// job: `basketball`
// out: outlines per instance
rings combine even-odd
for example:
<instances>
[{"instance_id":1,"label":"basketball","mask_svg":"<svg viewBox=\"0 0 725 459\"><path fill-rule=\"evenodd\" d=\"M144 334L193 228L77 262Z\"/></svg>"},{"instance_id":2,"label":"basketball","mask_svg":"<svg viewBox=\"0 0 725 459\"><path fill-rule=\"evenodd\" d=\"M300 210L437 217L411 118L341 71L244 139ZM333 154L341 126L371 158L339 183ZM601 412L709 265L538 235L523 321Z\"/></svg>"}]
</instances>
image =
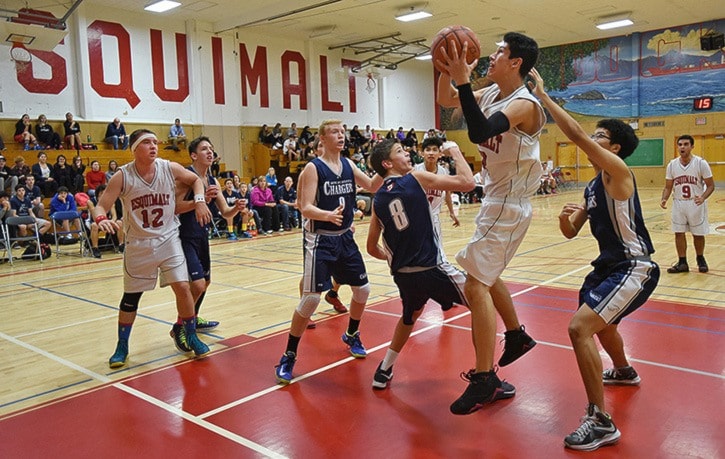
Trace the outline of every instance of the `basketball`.
<instances>
[{"instance_id":1,"label":"basketball","mask_svg":"<svg viewBox=\"0 0 725 459\"><path fill-rule=\"evenodd\" d=\"M466 61L470 64L476 59L480 57L480 44L476 35L472 30L465 26L458 25L456 26L449 26L442 29L434 36L431 47L431 54L433 59L433 63L436 69L442 72L444 69L438 68L437 60L443 60L442 50L444 46L449 57L451 56L454 47L460 55L464 42L468 42Z\"/></svg>"}]
</instances>

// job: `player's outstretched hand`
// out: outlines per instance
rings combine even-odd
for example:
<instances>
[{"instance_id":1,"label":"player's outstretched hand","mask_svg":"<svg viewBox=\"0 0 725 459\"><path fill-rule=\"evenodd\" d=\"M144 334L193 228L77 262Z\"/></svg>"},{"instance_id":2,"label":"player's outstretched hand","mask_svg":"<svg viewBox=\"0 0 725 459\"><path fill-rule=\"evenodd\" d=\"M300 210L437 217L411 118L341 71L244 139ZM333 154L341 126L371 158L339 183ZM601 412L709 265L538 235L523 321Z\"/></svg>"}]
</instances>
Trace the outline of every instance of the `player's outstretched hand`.
<instances>
[{"instance_id":1,"label":"player's outstretched hand","mask_svg":"<svg viewBox=\"0 0 725 459\"><path fill-rule=\"evenodd\" d=\"M197 222L202 226L205 226L211 222L212 216L208 206L205 202L195 202L195 213Z\"/></svg>"},{"instance_id":2,"label":"player's outstretched hand","mask_svg":"<svg viewBox=\"0 0 725 459\"><path fill-rule=\"evenodd\" d=\"M110 234L114 234L118 231L119 227L118 223L112 220L104 220L97 224L100 230Z\"/></svg>"},{"instance_id":3,"label":"player's outstretched hand","mask_svg":"<svg viewBox=\"0 0 725 459\"><path fill-rule=\"evenodd\" d=\"M546 94L544 88L544 83L543 79L539 73L535 68L532 68L529 74L532 80L528 82L528 86L532 93L536 96L540 98Z\"/></svg>"}]
</instances>

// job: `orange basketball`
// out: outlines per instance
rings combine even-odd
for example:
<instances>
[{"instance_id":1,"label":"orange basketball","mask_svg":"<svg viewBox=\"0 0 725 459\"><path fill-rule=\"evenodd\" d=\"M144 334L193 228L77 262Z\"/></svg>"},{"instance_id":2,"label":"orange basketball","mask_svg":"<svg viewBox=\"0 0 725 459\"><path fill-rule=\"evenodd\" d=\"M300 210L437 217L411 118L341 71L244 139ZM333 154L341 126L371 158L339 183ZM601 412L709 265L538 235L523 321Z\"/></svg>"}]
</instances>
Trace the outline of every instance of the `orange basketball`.
<instances>
[{"instance_id":1,"label":"orange basketball","mask_svg":"<svg viewBox=\"0 0 725 459\"><path fill-rule=\"evenodd\" d=\"M454 47L460 55L464 43L468 42L466 61L470 64L476 59L480 57L480 44L476 35L472 30L465 26L458 25L456 26L449 26L442 29L434 36L431 47L431 53L434 65L437 70L444 71L438 67L437 60L443 60L442 49L445 49L448 55L451 56Z\"/></svg>"}]
</instances>

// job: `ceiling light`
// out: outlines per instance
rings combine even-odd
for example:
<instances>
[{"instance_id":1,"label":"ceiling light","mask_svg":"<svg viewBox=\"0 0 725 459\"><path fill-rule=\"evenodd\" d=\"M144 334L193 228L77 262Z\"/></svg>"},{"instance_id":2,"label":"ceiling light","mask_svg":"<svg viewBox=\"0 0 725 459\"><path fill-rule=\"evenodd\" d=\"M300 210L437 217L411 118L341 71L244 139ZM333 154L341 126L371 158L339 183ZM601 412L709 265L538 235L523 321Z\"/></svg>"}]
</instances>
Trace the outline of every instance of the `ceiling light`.
<instances>
[{"instance_id":1,"label":"ceiling light","mask_svg":"<svg viewBox=\"0 0 725 459\"><path fill-rule=\"evenodd\" d=\"M181 3L175 1L169 0L161 0L150 4L145 7L144 10L159 13L167 11L177 7L181 5Z\"/></svg>"},{"instance_id":2,"label":"ceiling light","mask_svg":"<svg viewBox=\"0 0 725 459\"><path fill-rule=\"evenodd\" d=\"M596 22L596 27L601 30L607 30L622 27L633 25L633 21L629 17L629 13L622 14L600 18Z\"/></svg>"},{"instance_id":3,"label":"ceiling light","mask_svg":"<svg viewBox=\"0 0 725 459\"><path fill-rule=\"evenodd\" d=\"M413 6L397 15L396 15L395 19L404 22L408 22L426 18L432 16L432 14L424 10L420 7Z\"/></svg>"}]
</instances>

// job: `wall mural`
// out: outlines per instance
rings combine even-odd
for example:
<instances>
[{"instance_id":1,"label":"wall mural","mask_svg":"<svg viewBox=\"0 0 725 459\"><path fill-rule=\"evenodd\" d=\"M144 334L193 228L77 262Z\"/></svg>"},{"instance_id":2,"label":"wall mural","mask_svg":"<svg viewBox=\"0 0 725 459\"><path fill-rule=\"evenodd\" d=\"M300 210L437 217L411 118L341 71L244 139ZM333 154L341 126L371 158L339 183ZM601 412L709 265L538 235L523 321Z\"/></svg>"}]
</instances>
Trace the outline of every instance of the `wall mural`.
<instances>
[{"instance_id":1,"label":"wall mural","mask_svg":"<svg viewBox=\"0 0 725 459\"><path fill-rule=\"evenodd\" d=\"M630 118L668 116L695 112L695 100L704 97L713 98L700 104L700 108L708 108L714 111L725 111L725 50L703 51L700 46L700 37L711 31L725 31L725 19L705 23L688 25L629 35L542 49L537 69L541 72L550 94L570 113L600 117ZM442 110L441 122L443 129L461 129L463 122L456 111ZM474 75L474 85L485 85L486 62L480 64Z\"/></svg>"}]
</instances>

